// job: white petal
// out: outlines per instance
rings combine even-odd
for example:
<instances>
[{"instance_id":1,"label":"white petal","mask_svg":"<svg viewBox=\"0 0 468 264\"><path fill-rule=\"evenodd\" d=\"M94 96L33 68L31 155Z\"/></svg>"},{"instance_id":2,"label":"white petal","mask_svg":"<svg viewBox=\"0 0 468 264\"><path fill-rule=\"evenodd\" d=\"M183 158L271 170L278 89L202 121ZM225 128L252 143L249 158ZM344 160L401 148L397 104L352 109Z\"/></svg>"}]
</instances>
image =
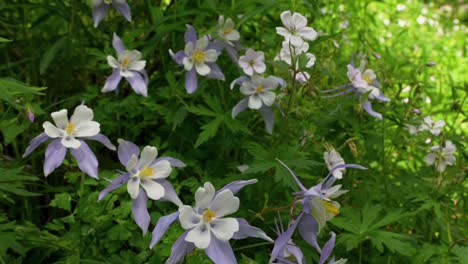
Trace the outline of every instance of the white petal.
<instances>
[{"instance_id":1,"label":"white petal","mask_svg":"<svg viewBox=\"0 0 468 264\"><path fill-rule=\"evenodd\" d=\"M130 51L125 51L121 54L123 58L123 56L126 56L129 60L130 61L137 61L141 59L141 52L140 52L136 50L132 50Z\"/></svg>"},{"instance_id":2,"label":"white petal","mask_svg":"<svg viewBox=\"0 0 468 264\"><path fill-rule=\"evenodd\" d=\"M214 62L216 61L218 57L218 53L217 51L213 49L210 49L205 51L205 61L210 62Z\"/></svg>"},{"instance_id":3,"label":"white petal","mask_svg":"<svg viewBox=\"0 0 468 264\"><path fill-rule=\"evenodd\" d=\"M172 170L172 168L168 160L161 160L150 167L153 169L154 173L154 175L149 177L149 178L154 179L161 179L166 178L171 174Z\"/></svg>"},{"instance_id":4,"label":"white petal","mask_svg":"<svg viewBox=\"0 0 468 264\"><path fill-rule=\"evenodd\" d=\"M129 64L128 69L131 70L136 71L140 71L144 69L146 65L146 61L142 60L138 60L140 61L134 61Z\"/></svg>"},{"instance_id":5,"label":"white petal","mask_svg":"<svg viewBox=\"0 0 468 264\"><path fill-rule=\"evenodd\" d=\"M208 75L211 71L210 67L208 65L204 64L195 63L195 68L198 74L204 76Z\"/></svg>"},{"instance_id":6,"label":"white petal","mask_svg":"<svg viewBox=\"0 0 468 264\"><path fill-rule=\"evenodd\" d=\"M229 34L225 35L224 34L225 39L232 41L236 41L240 39L240 33L236 30L233 29Z\"/></svg>"},{"instance_id":7,"label":"white petal","mask_svg":"<svg viewBox=\"0 0 468 264\"><path fill-rule=\"evenodd\" d=\"M304 27L306 28L301 28L298 32L299 36L307 40L312 41L316 39L318 35L316 31L313 29L309 27Z\"/></svg>"},{"instance_id":8,"label":"white petal","mask_svg":"<svg viewBox=\"0 0 468 264\"><path fill-rule=\"evenodd\" d=\"M52 113L51 116L54 121L57 128L63 129L67 126L68 122L67 110L65 109L55 112Z\"/></svg>"},{"instance_id":9,"label":"white petal","mask_svg":"<svg viewBox=\"0 0 468 264\"><path fill-rule=\"evenodd\" d=\"M133 174L134 174L138 171L136 171L136 167L138 163L138 157L134 154L133 154L125 166L126 166L127 171Z\"/></svg>"},{"instance_id":10,"label":"white petal","mask_svg":"<svg viewBox=\"0 0 468 264\"><path fill-rule=\"evenodd\" d=\"M212 200L215 193L215 191L214 187L210 182L206 182L203 187L199 187L196 192L195 195L196 206L196 210L208 208L208 207L211 203Z\"/></svg>"},{"instance_id":11,"label":"white petal","mask_svg":"<svg viewBox=\"0 0 468 264\"><path fill-rule=\"evenodd\" d=\"M429 165L430 165L434 164L435 160L436 160L437 156L435 153L431 153L429 154L424 157L424 161Z\"/></svg>"},{"instance_id":12,"label":"white petal","mask_svg":"<svg viewBox=\"0 0 468 264\"><path fill-rule=\"evenodd\" d=\"M65 136L67 137L63 137L61 141L62 145L68 148L72 148L77 149L81 146L81 142L73 137L74 136Z\"/></svg>"},{"instance_id":13,"label":"white petal","mask_svg":"<svg viewBox=\"0 0 468 264\"><path fill-rule=\"evenodd\" d=\"M291 35L289 38L289 39L291 43L291 45L298 47L301 47L299 46L303 45L304 41L300 36Z\"/></svg>"},{"instance_id":14,"label":"white petal","mask_svg":"<svg viewBox=\"0 0 468 264\"><path fill-rule=\"evenodd\" d=\"M70 119L70 122L72 122L76 125L79 125L80 122L88 121L92 121L94 116L93 114L93 110L88 107L84 105L80 105L76 107L73 114Z\"/></svg>"},{"instance_id":15,"label":"white petal","mask_svg":"<svg viewBox=\"0 0 468 264\"><path fill-rule=\"evenodd\" d=\"M89 137L97 135L100 131L100 125L98 122L92 121L88 121L84 122L78 123L80 125L76 126L76 129L73 135L77 137Z\"/></svg>"},{"instance_id":16,"label":"white petal","mask_svg":"<svg viewBox=\"0 0 468 264\"><path fill-rule=\"evenodd\" d=\"M248 82L243 82L240 88L240 92L245 95L251 95L255 93L256 89L256 88L252 83Z\"/></svg>"},{"instance_id":17,"label":"white petal","mask_svg":"<svg viewBox=\"0 0 468 264\"><path fill-rule=\"evenodd\" d=\"M447 165L445 160L440 160L436 167L436 170L440 172L442 172L446 170L446 165Z\"/></svg>"},{"instance_id":18,"label":"white petal","mask_svg":"<svg viewBox=\"0 0 468 264\"><path fill-rule=\"evenodd\" d=\"M119 68L120 66L120 64L118 62L113 56L109 55L108 57L107 55L107 59L108 65L112 67L113 68Z\"/></svg>"},{"instance_id":19,"label":"white petal","mask_svg":"<svg viewBox=\"0 0 468 264\"><path fill-rule=\"evenodd\" d=\"M264 73L266 69L266 66L264 62L262 61L256 61L253 66L255 70L255 72L260 73Z\"/></svg>"},{"instance_id":20,"label":"white petal","mask_svg":"<svg viewBox=\"0 0 468 264\"><path fill-rule=\"evenodd\" d=\"M292 23L294 24L295 28L300 28L298 29L305 27L307 24L307 18L302 15L299 13L294 13L292 17Z\"/></svg>"},{"instance_id":21,"label":"white petal","mask_svg":"<svg viewBox=\"0 0 468 264\"><path fill-rule=\"evenodd\" d=\"M449 156L445 156L445 160L448 165L452 165L454 164L456 160L455 156L451 155L447 155Z\"/></svg>"},{"instance_id":22,"label":"white petal","mask_svg":"<svg viewBox=\"0 0 468 264\"><path fill-rule=\"evenodd\" d=\"M285 11L281 13L280 17L283 24L285 26L288 28L291 28L293 26L292 15L290 11Z\"/></svg>"},{"instance_id":23,"label":"white petal","mask_svg":"<svg viewBox=\"0 0 468 264\"><path fill-rule=\"evenodd\" d=\"M276 27L276 30L277 34L278 34L284 37L288 37L292 35L291 34L286 28L280 27Z\"/></svg>"},{"instance_id":24,"label":"white petal","mask_svg":"<svg viewBox=\"0 0 468 264\"><path fill-rule=\"evenodd\" d=\"M326 212L324 207L322 206L320 198L313 198L309 200L309 203L308 203L311 215L315 218L318 224L319 230L320 231L325 224L326 220Z\"/></svg>"},{"instance_id":25,"label":"white petal","mask_svg":"<svg viewBox=\"0 0 468 264\"><path fill-rule=\"evenodd\" d=\"M181 226L185 229L190 229L199 225L202 217L194 211L192 207L187 205L183 205L179 207L179 220L181 224Z\"/></svg>"},{"instance_id":26,"label":"white petal","mask_svg":"<svg viewBox=\"0 0 468 264\"><path fill-rule=\"evenodd\" d=\"M258 94L254 94L249 97L248 107L251 109L260 109L262 105L262 100L261 100L259 95Z\"/></svg>"},{"instance_id":27,"label":"white petal","mask_svg":"<svg viewBox=\"0 0 468 264\"><path fill-rule=\"evenodd\" d=\"M212 202L209 208L213 211L215 212L217 218L234 213L235 212L239 209L239 199L233 195L232 191L231 191L227 189L219 193L214 197Z\"/></svg>"},{"instance_id":28,"label":"white petal","mask_svg":"<svg viewBox=\"0 0 468 264\"><path fill-rule=\"evenodd\" d=\"M50 137L53 138L61 137L63 135L63 131L54 126L53 124L48 121L47 121L43 123L43 126L45 134Z\"/></svg>"},{"instance_id":29,"label":"white petal","mask_svg":"<svg viewBox=\"0 0 468 264\"><path fill-rule=\"evenodd\" d=\"M194 49L193 44L192 42L188 42L185 47L184 50L184 52L187 54L185 55L190 55L193 51Z\"/></svg>"},{"instance_id":30,"label":"white petal","mask_svg":"<svg viewBox=\"0 0 468 264\"><path fill-rule=\"evenodd\" d=\"M158 154L157 148L152 146L146 146L142 151L140 155L140 158L138 163L138 167L139 169L143 169L145 167L150 165L156 158Z\"/></svg>"},{"instance_id":31,"label":"white petal","mask_svg":"<svg viewBox=\"0 0 468 264\"><path fill-rule=\"evenodd\" d=\"M205 50L209 43L209 40L205 37L201 37L203 38L198 39L195 47L195 50Z\"/></svg>"},{"instance_id":32,"label":"white petal","mask_svg":"<svg viewBox=\"0 0 468 264\"><path fill-rule=\"evenodd\" d=\"M260 97L265 105L270 106L274 103L276 95L274 92L268 91L264 91L258 95L260 96Z\"/></svg>"},{"instance_id":33,"label":"white petal","mask_svg":"<svg viewBox=\"0 0 468 264\"><path fill-rule=\"evenodd\" d=\"M435 122L434 127L435 128L441 128L445 126L445 121L441 120L439 120Z\"/></svg>"},{"instance_id":34,"label":"white petal","mask_svg":"<svg viewBox=\"0 0 468 264\"><path fill-rule=\"evenodd\" d=\"M208 247L211 241L211 233L209 228L207 224L203 224L196 227L188 232L186 238L185 236L185 241L191 242L194 243L197 248L199 248L204 249Z\"/></svg>"},{"instance_id":35,"label":"white petal","mask_svg":"<svg viewBox=\"0 0 468 264\"><path fill-rule=\"evenodd\" d=\"M132 199L136 199L138 197L139 193L140 185L140 181L139 177L131 177L127 184L127 190L130 195Z\"/></svg>"},{"instance_id":36,"label":"white petal","mask_svg":"<svg viewBox=\"0 0 468 264\"><path fill-rule=\"evenodd\" d=\"M184 68L186 71L190 71L193 67L193 63L194 64L192 59L188 57L184 57L182 63L183 61Z\"/></svg>"},{"instance_id":37,"label":"white petal","mask_svg":"<svg viewBox=\"0 0 468 264\"><path fill-rule=\"evenodd\" d=\"M134 73L133 72L126 69L120 69L120 75L123 77L127 77L125 78L132 77L134 76Z\"/></svg>"},{"instance_id":38,"label":"white petal","mask_svg":"<svg viewBox=\"0 0 468 264\"><path fill-rule=\"evenodd\" d=\"M210 228L215 237L222 241L226 241L230 240L233 236L233 234L239 230L239 225L238 221L234 218L226 218L222 219L216 219L209 223Z\"/></svg>"},{"instance_id":39,"label":"white petal","mask_svg":"<svg viewBox=\"0 0 468 264\"><path fill-rule=\"evenodd\" d=\"M148 197L154 200L158 200L165 195L165 191L164 187L160 184L150 179L142 178L141 177L140 182Z\"/></svg>"}]
</instances>

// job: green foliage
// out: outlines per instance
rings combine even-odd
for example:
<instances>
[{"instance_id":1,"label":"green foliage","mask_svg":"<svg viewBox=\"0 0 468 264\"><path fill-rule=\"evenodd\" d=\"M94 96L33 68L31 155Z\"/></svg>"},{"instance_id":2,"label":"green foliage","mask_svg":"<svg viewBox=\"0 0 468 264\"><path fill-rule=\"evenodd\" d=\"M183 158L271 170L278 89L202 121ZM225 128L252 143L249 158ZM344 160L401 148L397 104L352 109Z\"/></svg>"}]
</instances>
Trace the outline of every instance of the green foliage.
<instances>
[{"instance_id":1,"label":"green foliage","mask_svg":"<svg viewBox=\"0 0 468 264\"><path fill-rule=\"evenodd\" d=\"M43 131L42 122L51 121L50 113L62 109L71 110L83 101L92 108L103 133L114 143L120 138L132 141L141 146L157 146L160 156L173 156L185 162L187 167L174 170L169 179L185 205L194 203L193 194L205 181L211 181L217 189L234 180L258 178L259 182L242 190L238 196L241 201L240 210L233 216L244 217L276 239L271 229L279 211L286 224L293 193L299 189L277 158L290 166L307 188L318 183L329 173L323 160L324 146L332 145L340 152L346 162L364 165L368 171L347 170L339 184L350 191L336 199L341 203L340 213L321 232L318 243L323 246L331 230L337 234L336 258L347 258L349 263L467 263L467 225L466 203L467 191L467 96L466 75L468 64L466 53L466 8L461 1L337 1L323 0L301 1L246 0L240 1L130 1L133 20L130 24L113 9L97 28L93 27L91 5L86 1L11 0L1 1L2 19L0 26L0 182L0 263L163 263L171 253L171 246L184 231L175 223L153 250L148 250L151 234L143 235L132 218L131 200L124 185L97 203L98 195L116 175L116 170L124 170L114 153L93 142L89 144L99 159L99 181L86 177L80 171L73 157L68 154L63 165L47 178L43 176L44 153L48 143L43 144L26 159L21 158L30 140ZM266 133L259 111L248 110L233 119L230 110L242 97L238 88L230 90L229 83L243 74L224 51L217 62L225 75L226 82L198 77L198 91L190 95L184 90L185 70L172 61L167 51L183 49L185 25L192 24L200 35L214 34L218 15L233 18L242 37L242 46L264 51L268 74L285 78L289 87L277 92L277 102L284 115L275 109L275 126L272 135ZM317 57L306 84L294 84L288 64L273 60L280 50L281 40L274 28L281 25L279 14L285 10L297 11L307 16L309 25L320 32L319 39L311 42L309 51ZM357 65L358 52L366 56L390 102L373 104L374 109L384 115L384 121L375 120L362 110L362 101L353 96L322 98L322 91L347 83L346 67L352 57ZM111 44L114 31L121 36L127 48L141 50L150 79L148 98L136 95L125 81L120 82L118 93L100 93L101 88L112 71L105 60L107 55L116 56ZM240 264L267 263L273 246L258 239L246 239L231 243ZM455 164L440 174L423 161L431 146L440 144L450 139L457 147ZM406 124L419 125L427 115L447 122L439 137L426 132L409 135ZM177 207L169 203L150 201L148 205L152 220L150 232L159 217L175 211ZM293 239L303 250L308 263L318 263L319 256L298 235ZM195 250L186 257L185 263L211 263L202 250ZM307 61L302 55L297 62L303 67ZM248 169L241 173L238 168L247 164ZM33 123L28 119L31 112L36 117Z\"/></svg>"}]
</instances>

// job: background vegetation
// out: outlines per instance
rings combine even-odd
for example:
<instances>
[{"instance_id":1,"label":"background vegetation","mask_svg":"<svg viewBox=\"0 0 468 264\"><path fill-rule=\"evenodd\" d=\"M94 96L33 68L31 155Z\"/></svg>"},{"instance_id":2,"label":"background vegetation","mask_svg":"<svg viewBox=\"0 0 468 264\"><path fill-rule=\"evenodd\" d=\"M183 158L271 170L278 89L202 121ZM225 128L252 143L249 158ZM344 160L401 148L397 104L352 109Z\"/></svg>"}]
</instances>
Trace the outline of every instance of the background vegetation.
<instances>
[{"instance_id":1,"label":"background vegetation","mask_svg":"<svg viewBox=\"0 0 468 264\"><path fill-rule=\"evenodd\" d=\"M92 108L103 132L115 143L118 137L130 140L141 146L154 145L163 153L183 160L188 166L171 174L171 180L184 203L192 204L194 191L206 181L210 181L218 188L233 180L257 178L260 182L240 192L241 209L237 214L274 236L270 229L277 212L273 209L291 203L291 193L298 190L291 178L275 159L280 158L293 169L308 187L318 183L327 173L323 160L324 142L334 145L347 162L369 167L367 171L347 171L341 184L351 191L339 198L343 209L322 234L332 230L337 233L338 243L333 254L348 259L349 263L468 263L466 199L467 113L466 4L462 1L297 1L249 0L239 1L131 1L133 22L129 23L113 10L97 29L93 27L90 4L86 1L0 0L0 154L0 263L162 263L169 255L171 246L182 230L171 229L157 248L148 250L150 235L143 236L131 217L131 201L124 186L97 204L98 194L121 168L116 155L101 151L105 147L90 143L100 160L99 181L83 177L74 160L67 156L65 163L46 179L42 174L43 146L24 161L21 156L30 140L42 131L42 123L50 118L50 113L64 108L72 109L83 101ZM289 94L280 101L286 117L277 116L273 135L266 134L259 114L249 110L233 121L230 110L241 98L240 92L229 90L229 82L243 74L224 53L218 62L226 77L226 82L199 78L199 91L189 96L184 89L184 71L169 58L168 49L183 49L185 24L193 25L200 35L214 31L219 14L233 18L242 37L242 45L266 52L267 73L289 79L285 66L272 60L281 48L281 37L276 34L275 27L281 25L279 14L285 10L299 11L309 19L309 26L322 33L309 49L317 58L309 83L299 88L289 106ZM346 67L352 55L359 52L366 54L391 102L374 104L374 108L385 115L383 122L368 116L352 97L320 98L319 91L347 83ZM111 42L113 31L120 35L128 48L141 50L150 75L149 94L147 98L134 94L127 84L121 84L119 93L102 94L100 90L111 71L105 57L114 53ZM440 174L422 160L434 143L450 139L457 147L456 164ZM240 263L266 263L273 245L249 238L232 244ZM424 133L409 135L405 124L416 124L428 115L447 121L439 140ZM149 202L153 223L160 216L176 210L174 204ZM201 250L186 257L186 263L211 263ZM309 263L316 263L318 255L299 239L295 242L303 249ZM32 123L26 118L29 110L35 114L36 121ZM242 174L236 167L247 164L250 168Z\"/></svg>"}]
</instances>

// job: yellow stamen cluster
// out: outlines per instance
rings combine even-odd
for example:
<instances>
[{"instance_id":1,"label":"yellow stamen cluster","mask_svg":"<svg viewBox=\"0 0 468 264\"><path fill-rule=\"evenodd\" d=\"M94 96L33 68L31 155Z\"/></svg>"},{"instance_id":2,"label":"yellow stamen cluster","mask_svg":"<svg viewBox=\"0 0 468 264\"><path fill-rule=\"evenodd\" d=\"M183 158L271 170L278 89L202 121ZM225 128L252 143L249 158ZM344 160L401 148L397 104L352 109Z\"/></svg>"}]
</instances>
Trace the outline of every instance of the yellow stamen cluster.
<instances>
[{"instance_id":1,"label":"yellow stamen cluster","mask_svg":"<svg viewBox=\"0 0 468 264\"><path fill-rule=\"evenodd\" d=\"M372 84L372 78L371 80L370 76L366 75L364 77L363 75L363 80L365 80L369 86L370 85Z\"/></svg>"},{"instance_id":2,"label":"yellow stamen cluster","mask_svg":"<svg viewBox=\"0 0 468 264\"><path fill-rule=\"evenodd\" d=\"M265 88L261 85L258 85L256 88L256 92L259 93L261 93L264 89Z\"/></svg>"},{"instance_id":3,"label":"yellow stamen cluster","mask_svg":"<svg viewBox=\"0 0 468 264\"><path fill-rule=\"evenodd\" d=\"M210 222L214 219L216 215L215 212L209 209L206 209L203 213L203 220L206 222Z\"/></svg>"},{"instance_id":4,"label":"yellow stamen cluster","mask_svg":"<svg viewBox=\"0 0 468 264\"><path fill-rule=\"evenodd\" d=\"M69 122L65 128L65 132L69 135L73 134L75 132L75 128L76 128L74 123L70 122Z\"/></svg>"},{"instance_id":5,"label":"yellow stamen cluster","mask_svg":"<svg viewBox=\"0 0 468 264\"><path fill-rule=\"evenodd\" d=\"M200 64L204 64L205 58L206 60L206 56L205 52L201 51L195 51L193 55L193 61L194 59L195 63Z\"/></svg>"},{"instance_id":6,"label":"yellow stamen cluster","mask_svg":"<svg viewBox=\"0 0 468 264\"><path fill-rule=\"evenodd\" d=\"M332 202L321 200L322 205L326 211L326 212L330 213L334 215L338 215L340 212L338 207Z\"/></svg>"},{"instance_id":7,"label":"yellow stamen cluster","mask_svg":"<svg viewBox=\"0 0 468 264\"><path fill-rule=\"evenodd\" d=\"M130 62L129 58L128 57L124 57L122 61L122 66L123 68L127 68Z\"/></svg>"},{"instance_id":8,"label":"yellow stamen cluster","mask_svg":"<svg viewBox=\"0 0 468 264\"><path fill-rule=\"evenodd\" d=\"M145 166L141 171L140 170L139 176L146 177L148 177L154 175L154 170L150 167Z\"/></svg>"},{"instance_id":9,"label":"yellow stamen cluster","mask_svg":"<svg viewBox=\"0 0 468 264\"><path fill-rule=\"evenodd\" d=\"M226 28L225 30L224 28L223 34L226 35L232 32L232 28Z\"/></svg>"}]
</instances>

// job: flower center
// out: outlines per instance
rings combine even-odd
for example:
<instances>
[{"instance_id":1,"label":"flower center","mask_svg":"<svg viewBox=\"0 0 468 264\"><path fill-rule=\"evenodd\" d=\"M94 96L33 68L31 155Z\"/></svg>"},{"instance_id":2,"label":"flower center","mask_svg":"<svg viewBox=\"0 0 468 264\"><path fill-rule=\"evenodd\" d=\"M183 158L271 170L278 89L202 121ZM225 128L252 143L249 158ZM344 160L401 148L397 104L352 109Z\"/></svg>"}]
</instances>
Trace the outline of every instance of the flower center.
<instances>
[{"instance_id":1,"label":"flower center","mask_svg":"<svg viewBox=\"0 0 468 264\"><path fill-rule=\"evenodd\" d=\"M203 213L203 220L206 222L211 222L216 215L215 212L209 209L206 209Z\"/></svg>"},{"instance_id":2,"label":"flower center","mask_svg":"<svg viewBox=\"0 0 468 264\"><path fill-rule=\"evenodd\" d=\"M74 123L70 122L69 122L65 128L65 132L69 135L73 134L74 133L76 128Z\"/></svg>"},{"instance_id":3,"label":"flower center","mask_svg":"<svg viewBox=\"0 0 468 264\"><path fill-rule=\"evenodd\" d=\"M148 177L154 175L155 172L154 171L151 167L146 166L139 172L139 176L142 177Z\"/></svg>"},{"instance_id":4,"label":"flower center","mask_svg":"<svg viewBox=\"0 0 468 264\"><path fill-rule=\"evenodd\" d=\"M201 51L195 51L193 55L193 61L194 59L195 63L200 64L204 64L204 63L206 56L205 52Z\"/></svg>"},{"instance_id":5,"label":"flower center","mask_svg":"<svg viewBox=\"0 0 468 264\"><path fill-rule=\"evenodd\" d=\"M225 30L224 28L223 34L226 35L232 32L232 29L230 28L226 28Z\"/></svg>"},{"instance_id":6,"label":"flower center","mask_svg":"<svg viewBox=\"0 0 468 264\"><path fill-rule=\"evenodd\" d=\"M259 93L261 93L264 89L263 85L258 85L256 88L256 92Z\"/></svg>"},{"instance_id":7,"label":"flower center","mask_svg":"<svg viewBox=\"0 0 468 264\"><path fill-rule=\"evenodd\" d=\"M334 203L327 201L322 200L321 202L323 207L324 207L325 211L334 215L338 215L340 213L339 209Z\"/></svg>"},{"instance_id":8,"label":"flower center","mask_svg":"<svg viewBox=\"0 0 468 264\"><path fill-rule=\"evenodd\" d=\"M372 80L371 80L370 76L366 76L368 75L364 76L363 75L363 80L365 80L369 86L370 85L372 84Z\"/></svg>"},{"instance_id":9,"label":"flower center","mask_svg":"<svg viewBox=\"0 0 468 264\"><path fill-rule=\"evenodd\" d=\"M123 68L127 68L130 62L129 58L128 57L124 57L122 61L122 66Z\"/></svg>"}]
</instances>

